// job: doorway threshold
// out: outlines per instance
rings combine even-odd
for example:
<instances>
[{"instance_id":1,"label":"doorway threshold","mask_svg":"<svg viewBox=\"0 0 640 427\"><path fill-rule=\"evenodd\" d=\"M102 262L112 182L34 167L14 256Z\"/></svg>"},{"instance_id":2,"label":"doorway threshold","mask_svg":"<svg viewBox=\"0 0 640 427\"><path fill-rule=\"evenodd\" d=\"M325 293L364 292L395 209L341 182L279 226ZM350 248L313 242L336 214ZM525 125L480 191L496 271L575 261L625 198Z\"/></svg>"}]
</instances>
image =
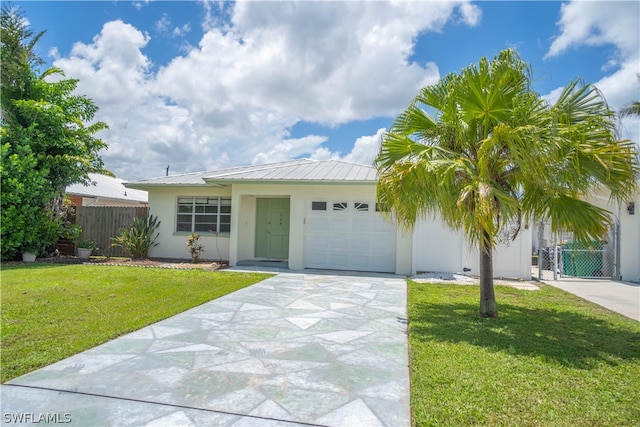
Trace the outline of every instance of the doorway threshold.
<instances>
[{"instance_id":1,"label":"doorway threshold","mask_svg":"<svg viewBox=\"0 0 640 427\"><path fill-rule=\"evenodd\" d=\"M287 270L289 269L288 260L245 260L243 261L238 261L236 265L246 267L244 266L253 267L263 267L279 269Z\"/></svg>"}]
</instances>

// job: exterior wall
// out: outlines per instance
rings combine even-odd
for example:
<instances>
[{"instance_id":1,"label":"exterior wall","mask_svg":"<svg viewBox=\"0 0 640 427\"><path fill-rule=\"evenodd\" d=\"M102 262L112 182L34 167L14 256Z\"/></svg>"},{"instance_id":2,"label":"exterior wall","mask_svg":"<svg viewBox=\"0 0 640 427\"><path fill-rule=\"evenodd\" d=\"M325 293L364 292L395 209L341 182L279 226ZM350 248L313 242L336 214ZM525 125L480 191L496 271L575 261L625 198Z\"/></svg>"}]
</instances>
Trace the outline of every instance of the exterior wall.
<instances>
[{"instance_id":1,"label":"exterior wall","mask_svg":"<svg viewBox=\"0 0 640 427\"><path fill-rule=\"evenodd\" d=\"M526 280L531 280L532 274L532 229L530 226L527 230L523 228L518 236L514 241L498 244L493 253L494 278L516 278ZM479 275L479 250L467 247L468 256L467 261L471 269L470 275Z\"/></svg>"},{"instance_id":2,"label":"exterior wall","mask_svg":"<svg viewBox=\"0 0 640 427\"><path fill-rule=\"evenodd\" d=\"M83 198L80 196L66 194L72 206L82 206L83 204Z\"/></svg>"},{"instance_id":3,"label":"exterior wall","mask_svg":"<svg viewBox=\"0 0 640 427\"><path fill-rule=\"evenodd\" d=\"M620 255L619 262L621 280L629 281L640 282L640 190L633 199L621 205L609 201L608 195L602 192L589 197L587 201L595 205L603 208L609 210L620 225L619 240ZM627 211L628 202L635 202L635 208L633 216Z\"/></svg>"},{"instance_id":4,"label":"exterior wall","mask_svg":"<svg viewBox=\"0 0 640 427\"><path fill-rule=\"evenodd\" d=\"M622 280L640 282L640 194L636 194L634 202L635 206L634 214L632 216L627 210L627 206L624 206L619 209L620 229L620 272Z\"/></svg>"},{"instance_id":5,"label":"exterior wall","mask_svg":"<svg viewBox=\"0 0 640 427\"><path fill-rule=\"evenodd\" d=\"M234 265L240 261L254 259L256 215L256 199L262 197L290 197L290 205L289 268L293 270L302 270L305 266L305 231L307 207L311 201L338 201L342 199L349 200L375 201L376 197L375 185L321 184L233 184L232 213L232 228L230 246L230 265ZM396 238L396 274L409 274L411 270L411 236L399 231Z\"/></svg>"},{"instance_id":6,"label":"exterior wall","mask_svg":"<svg viewBox=\"0 0 640 427\"><path fill-rule=\"evenodd\" d=\"M438 218L426 218L417 223L414 230L413 249L414 255L412 273L432 271L464 273L464 269L470 269L465 273L475 276L479 275L479 257L478 250L467 243L462 233L451 230ZM531 256L532 234L531 229L523 230L515 241L498 245L493 253L494 271L494 277L518 278L527 280L531 279Z\"/></svg>"},{"instance_id":7,"label":"exterior wall","mask_svg":"<svg viewBox=\"0 0 640 427\"><path fill-rule=\"evenodd\" d=\"M161 222L157 241L159 245L151 249L150 257L190 259L186 242L191 233L187 232L176 232L177 212L177 197L182 196L215 196L228 197L232 194L229 188L204 187L200 186L195 187L182 186L178 187L150 188L149 197L150 214L158 217ZM218 237L211 233L199 233L201 237L200 241L204 248L201 259L214 260L229 260L229 235L222 234Z\"/></svg>"},{"instance_id":8,"label":"exterior wall","mask_svg":"<svg viewBox=\"0 0 640 427\"><path fill-rule=\"evenodd\" d=\"M149 252L152 257L189 259L186 241L190 232L176 232L177 198L181 196L212 196L231 197L231 233L217 237L209 233L200 233L204 248L203 259L228 260L231 267L241 261L254 259L256 220L256 199L263 197L290 198L289 268L293 270L303 270L305 266L305 230L307 209L311 201L376 201L376 185L324 184L237 184L224 188L204 186L151 187L148 192L149 198L150 214L158 216L161 222L158 240L159 244ZM427 220L418 223L413 233L398 229L396 236L396 274L409 275L419 271L462 271L463 267L471 268L470 274L478 274L477 254L469 250L462 236L447 229L440 221ZM531 272L531 234L529 230L507 247L498 248L494 257L494 274L498 277L517 277L529 279Z\"/></svg>"},{"instance_id":9,"label":"exterior wall","mask_svg":"<svg viewBox=\"0 0 640 427\"><path fill-rule=\"evenodd\" d=\"M413 263L412 274L416 274L419 272L463 272L463 268L467 267L464 240L460 234L453 231L443 224L440 219L428 218L417 222L414 229L413 238Z\"/></svg>"}]
</instances>

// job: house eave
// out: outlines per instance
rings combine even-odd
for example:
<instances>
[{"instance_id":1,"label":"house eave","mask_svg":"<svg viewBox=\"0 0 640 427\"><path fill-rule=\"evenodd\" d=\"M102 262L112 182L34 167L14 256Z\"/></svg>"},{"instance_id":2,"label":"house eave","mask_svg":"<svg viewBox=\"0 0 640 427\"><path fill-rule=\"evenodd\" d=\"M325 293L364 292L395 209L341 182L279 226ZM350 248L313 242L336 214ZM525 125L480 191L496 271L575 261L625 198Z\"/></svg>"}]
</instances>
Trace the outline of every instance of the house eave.
<instances>
[{"instance_id":1,"label":"house eave","mask_svg":"<svg viewBox=\"0 0 640 427\"><path fill-rule=\"evenodd\" d=\"M224 188L229 186L224 184L218 183L212 183L204 182L202 183L125 183L124 186L131 189L148 190L149 188L186 187L209 187Z\"/></svg>"},{"instance_id":2,"label":"house eave","mask_svg":"<svg viewBox=\"0 0 640 427\"><path fill-rule=\"evenodd\" d=\"M378 181L373 181L369 180L365 181L361 180L329 180L325 179L317 180L294 180L272 179L274 180L264 179L255 180L247 179L242 179L232 180L226 179L222 180L214 178L204 178L204 181L208 184L216 184L220 186L226 186L236 184L270 185L319 185L323 184L340 185L376 185Z\"/></svg>"}]
</instances>

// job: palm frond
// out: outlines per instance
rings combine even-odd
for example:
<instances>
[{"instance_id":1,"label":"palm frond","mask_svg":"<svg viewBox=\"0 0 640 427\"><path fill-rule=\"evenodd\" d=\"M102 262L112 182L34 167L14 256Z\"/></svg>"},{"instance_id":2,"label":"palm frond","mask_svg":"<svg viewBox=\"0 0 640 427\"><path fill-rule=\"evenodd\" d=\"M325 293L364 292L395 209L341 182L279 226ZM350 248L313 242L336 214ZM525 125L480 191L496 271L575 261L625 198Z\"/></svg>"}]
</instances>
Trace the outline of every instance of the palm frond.
<instances>
[{"instance_id":1,"label":"palm frond","mask_svg":"<svg viewBox=\"0 0 640 427\"><path fill-rule=\"evenodd\" d=\"M636 101L626 106L620 110L619 115L621 118L630 117L640 117L640 101Z\"/></svg>"}]
</instances>

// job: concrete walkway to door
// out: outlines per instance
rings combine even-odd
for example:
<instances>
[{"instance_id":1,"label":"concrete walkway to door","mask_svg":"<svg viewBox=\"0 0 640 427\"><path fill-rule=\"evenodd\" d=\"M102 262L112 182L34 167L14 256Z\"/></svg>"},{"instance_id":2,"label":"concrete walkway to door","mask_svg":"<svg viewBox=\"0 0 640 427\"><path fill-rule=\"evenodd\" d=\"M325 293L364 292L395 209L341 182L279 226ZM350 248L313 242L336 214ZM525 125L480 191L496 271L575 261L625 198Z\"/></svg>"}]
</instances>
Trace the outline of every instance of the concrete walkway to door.
<instances>
[{"instance_id":1,"label":"concrete walkway to door","mask_svg":"<svg viewBox=\"0 0 640 427\"><path fill-rule=\"evenodd\" d=\"M289 273L281 274L11 381L2 386L2 418L4 423L23 425L44 416L72 426L302 426L406 426L410 425L406 309L406 281L398 276Z\"/></svg>"}]
</instances>

